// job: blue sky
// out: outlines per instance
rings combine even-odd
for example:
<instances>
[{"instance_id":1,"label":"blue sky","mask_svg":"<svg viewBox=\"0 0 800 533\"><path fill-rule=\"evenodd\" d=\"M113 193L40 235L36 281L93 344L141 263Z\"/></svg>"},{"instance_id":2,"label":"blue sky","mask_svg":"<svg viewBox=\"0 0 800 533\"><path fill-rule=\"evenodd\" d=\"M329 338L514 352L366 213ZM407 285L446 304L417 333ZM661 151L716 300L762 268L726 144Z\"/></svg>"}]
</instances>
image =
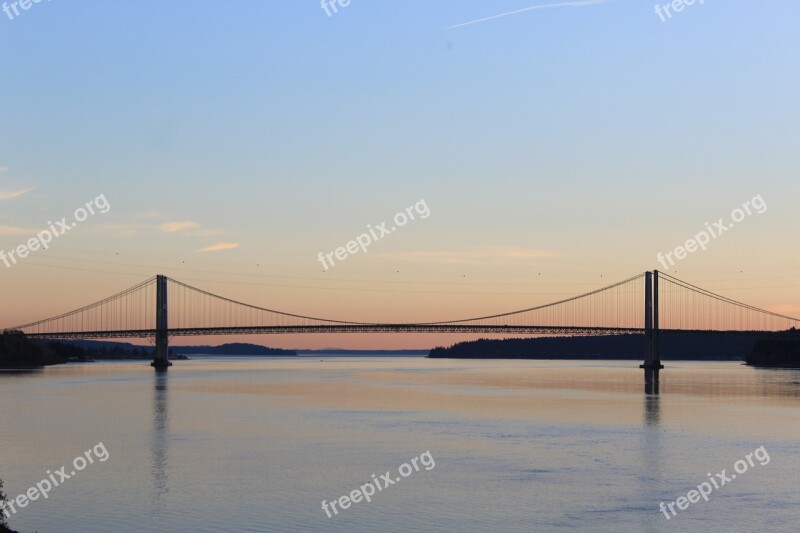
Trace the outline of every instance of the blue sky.
<instances>
[{"instance_id":1,"label":"blue sky","mask_svg":"<svg viewBox=\"0 0 800 533\"><path fill-rule=\"evenodd\" d=\"M0 15L0 193L30 192L0 202L0 249L8 250L25 240L22 229L39 228L103 193L113 210L86 222L62 242L0 274L1 289L22 302L13 312L31 320L85 303L159 272L265 305L321 315L359 318L362 311L386 320L408 317L423 305L432 318L449 318L459 310L501 311L538 303L536 272L551 281L572 275L570 291L657 267L655 253L668 250L759 193L770 208L679 265L678 274L759 305L800 310L800 288L791 284L800 270L796 245L800 114L798 72L800 3L784 0L760 2L705 0L662 22L651 3L629 0L532 10L453 29L448 26L548 2L516 1L354 1L329 18L316 1L159 2L54 0L36 4L13 19ZM331 250L424 197L433 213L324 274L316 253ZM423 288L469 276L462 292L433 298ZM499 283L530 283L526 294L496 294ZM10 326L18 317L5 310L0 323ZM231 248L209 253L197 250L227 243ZM181 231L164 231L174 222L185 223ZM61 286L62 298L48 297Z\"/></svg>"}]
</instances>

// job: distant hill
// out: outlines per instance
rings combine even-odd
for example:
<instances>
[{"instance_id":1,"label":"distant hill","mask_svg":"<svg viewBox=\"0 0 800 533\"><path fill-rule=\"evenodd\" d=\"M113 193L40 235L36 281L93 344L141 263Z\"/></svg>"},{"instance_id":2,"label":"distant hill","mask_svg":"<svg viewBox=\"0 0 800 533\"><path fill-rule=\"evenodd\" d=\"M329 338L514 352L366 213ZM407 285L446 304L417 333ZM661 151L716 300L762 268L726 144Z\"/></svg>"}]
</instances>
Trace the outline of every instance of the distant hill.
<instances>
[{"instance_id":1,"label":"distant hill","mask_svg":"<svg viewBox=\"0 0 800 533\"><path fill-rule=\"evenodd\" d=\"M621 335L561 337L491 340L487 339L458 343L448 348L438 347L430 351L429 358L513 359L607 359L638 360L643 358L644 340L642 335L628 334ZM689 333L676 335L661 335L661 360L743 360L748 356L759 339L758 335L745 334L730 336L702 333Z\"/></svg>"},{"instance_id":2,"label":"distant hill","mask_svg":"<svg viewBox=\"0 0 800 533\"><path fill-rule=\"evenodd\" d=\"M301 349L296 350L297 354L302 355L351 355L404 356L425 356L429 354L429 350L355 350L347 349L332 348L319 350Z\"/></svg>"},{"instance_id":3,"label":"distant hill","mask_svg":"<svg viewBox=\"0 0 800 533\"><path fill-rule=\"evenodd\" d=\"M155 348L151 346L139 346L123 342L77 340L75 341L65 341L56 344L79 349L74 355L104 360L109 359L139 359L144 360L153 358ZM193 355L267 356L296 356L294 351L266 347L260 345L240 343L229 343L216 346L170 346L170 353L178 356Z\"/></svg>"},{"instance_id":4,"label":"distant hill","mask_svg":"<svg viewBox=\"0 0 800 533\"><path fill-rule=\"evenodd\" d=\"M271 348L259 345L243 343L228 343L218 346L171 346L170 350L177 354L186 355L220 355L243 356L297 356L296 351L283 349Z\"/></svg>"}]
</instances>

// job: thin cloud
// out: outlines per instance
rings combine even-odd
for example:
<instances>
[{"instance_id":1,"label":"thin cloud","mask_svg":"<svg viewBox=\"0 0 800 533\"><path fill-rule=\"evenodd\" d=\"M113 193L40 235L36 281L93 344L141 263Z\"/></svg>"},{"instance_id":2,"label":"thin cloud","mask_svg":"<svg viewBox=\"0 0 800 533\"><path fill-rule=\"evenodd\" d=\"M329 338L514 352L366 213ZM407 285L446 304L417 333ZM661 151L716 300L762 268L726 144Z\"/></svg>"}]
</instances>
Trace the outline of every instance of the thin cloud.
<instances>
[{"instance_id":1,"label":"thin cloud","mask_svg":"<svg viewBox=\"0 0 800 533\"><path fill-rule=\"evenodd\" d=\"M152 232L153 230L152 226L129 224L103 224L98 226L98 228L115 232L119 235L126 237L129 237L137 235L141 232Z\"/></svg>"},{"instance_id":2,"label":"thin cloud","mask_svg":"<svg viewBox=\"0 0 800 533\"><path fill-rule=\"evenodd\" d=\"M607 3L612 0L575 0L564 2L538 5L520 9L466 22L450 26L446 29L452 29L467 26L507 16L513 15L528 11L558 8L565 7L583 7L591 5Z\"/></svg>"},{"instance_id":3,"label":"thin cloud","mask_svg":"<svg viewBox=\"0 0 800 533\"><path fill-rule=\"evenodd\" d=\"M196 229L200 227L200 225L193 221L170 221L172 222L167 222L160 225L159 229L164 232L176 232L189 229Z\"/></svg>"},{"instance_id":4,"label":"thin cloud","mask_svg":"<svg viewBox=\"0 0 800 533\"><path fill-rule=\"evenodd\" d=\"M125 236L130 236L142 234L165 233L170 233L179 234L194 238L218 237L229 233L224 231L208 229L203 229L199 223L192 221L170 221L158 224L136 223L114 224L106 224L99 227L116 232ZM143 214L138 214L136 218L151 218L147 212Z\"/></svg>"},{"instance_id":5,"label":"thin cloud","mask_svg":"<svg viewBox=\"0 0 800 533\"><path fill-rule=\"evenodd\" d=\"M20 227L8 226L0 226L0 235L31 235L36 233L37 231L36 229Z\"/></svg>"},{"instance_id":6,"label":"thin cloud","mask_svg":"<svg viewBox=\"0 0 800 533\"><path fill-rule=\"evenodd\" d=\"M29 188L27 189L23 189L16 191L6 191L0 190L0 201L10 200L18 198L32 191L33 189Z\"/></svg>"},{"instance_id":7,"label":"thin cloud","mask_svg":"<svg viewBox=\"0 0 800 533\"><path fill-rule=\"evenodd\" d=\"M158 211L154 210L150 210L139 214L138 216L139 218L150 219L161 217Z\"/></svg>"},{"instance_id":8,"label":"thin cloud","mask_svg":"<svg viewBox=\"0 0 800 533\"><path fill-rule=\"evenodd\" d=\"M202 248L196 251L203 253L221 251L234 249L239 247L241 245L238 243L221 242L207 247Z\"/></svg>"},{"instance_id":9,"label":"thin cloud","mask_svg":"<svg viewBox=\"0 0 800 533\"><path fill-rule=\"evenodd\" d=\"M229 234L229 232L218 230L206 229L208 230L204 230L197 232L193 233L193 236L200 237L217 237L223 235Z\"/></svg>"},{"instance_id":10,"label":"thin cloud","mask_svg":"<svg viewBox=\"0 0 800 533\"><path fill-rule=\"evenodd\" d=\"M8 171L9 169L8 167L4 167L0 166L0 173Z\"/></svg>"},{"instance_id":11,"label":"thin cloud","mask_svg":"<svg viewBox=\"0 0 800 533\"><path fill-rule=\"evenodd\" d=\"M545 250L518 248L487 247L468 250L434 251L420 251L379 254L389 259L435 263L460 264L475 262L504 262L525 260L553 258L559 256L556 252Z\"/></svg>"}]
</instances>

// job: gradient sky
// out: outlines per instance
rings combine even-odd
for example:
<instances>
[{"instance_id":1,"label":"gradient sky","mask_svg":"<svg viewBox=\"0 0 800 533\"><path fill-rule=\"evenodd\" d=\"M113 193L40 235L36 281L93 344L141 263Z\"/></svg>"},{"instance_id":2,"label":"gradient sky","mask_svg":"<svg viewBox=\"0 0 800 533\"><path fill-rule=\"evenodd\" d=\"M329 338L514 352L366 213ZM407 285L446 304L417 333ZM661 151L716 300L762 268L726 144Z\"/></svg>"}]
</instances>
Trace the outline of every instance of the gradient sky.
<instances>
[{"instance_id":1,"label":"gradient sky","mask_svg":"<svg viewBox=\"0 0 800 533\"><path fill-rule=\"evenodd\" d=\"M705 0L662 22L650 1L623 0L556 6L557 1L354 1L329 18L317 1L54 1L35 4L12 19L0 13L0 250L11 250L39 230L103 193L112 207L8 269L0 262L0 328L32 321L85 305L160 273L235 299L289 312L358 321L446 320L523 308L591 290L660 265L656 259L758 194L768 206L669 270L679 278L762 307L800 316L800 208L800 32L800 3L793 0ZM245 340L283 347L425 348L466 337L410 335L319 336L181 339L193 343ZM318 258L423 198L431 212L324 273ZM472 24L450 27L507 12L548 5Z\"/></svg>"}]
</instances>

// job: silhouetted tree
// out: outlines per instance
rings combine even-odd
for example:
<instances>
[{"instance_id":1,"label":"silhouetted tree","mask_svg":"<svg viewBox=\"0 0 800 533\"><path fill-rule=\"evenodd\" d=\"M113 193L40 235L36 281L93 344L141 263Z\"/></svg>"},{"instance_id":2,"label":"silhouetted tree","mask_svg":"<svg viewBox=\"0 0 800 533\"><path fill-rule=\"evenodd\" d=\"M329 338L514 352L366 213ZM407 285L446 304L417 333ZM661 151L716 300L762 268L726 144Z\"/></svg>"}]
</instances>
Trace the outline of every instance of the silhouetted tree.
<instances>
[{"instance_id":1,"label":"silhouetted tree","mask_svg":"<svg viewBox=\"0 0 800 533\"><path fill-rule=\"evenodd\" d=\"M2 526L6 523L6 519L5 515L2 511L2 504L6 502L7 501L6 496L3 492L2 490L3 484L2 480L0 478L0 526Z\"/></svg>"},{"instance_id":2,"label":"silhouetted tree","mask_svg":"<svg viewBox=\"0 0 800 533\"><path fill-rule=\"evenodd\" d=\"M0 533L17 533L12 530L6 527L6 517L2 510L2 505L0 505ZM3 483L0 479L0 504L5 503L7 500L6 495L2 492Z\"/></svg>"},{"instance_id":3,"label":"silhouetted tree","mask_svg":"<svg viewBox=\"0 0 800 533\"><path fill-rule=\"evenodd\" d=\"M43 345L28 339L24 333L18 331L6 330L0 336L0 367L21 368L37 367L52 364L63 363L67 359L55 353L49 348Z\"/></svg>"}]
</instances>

